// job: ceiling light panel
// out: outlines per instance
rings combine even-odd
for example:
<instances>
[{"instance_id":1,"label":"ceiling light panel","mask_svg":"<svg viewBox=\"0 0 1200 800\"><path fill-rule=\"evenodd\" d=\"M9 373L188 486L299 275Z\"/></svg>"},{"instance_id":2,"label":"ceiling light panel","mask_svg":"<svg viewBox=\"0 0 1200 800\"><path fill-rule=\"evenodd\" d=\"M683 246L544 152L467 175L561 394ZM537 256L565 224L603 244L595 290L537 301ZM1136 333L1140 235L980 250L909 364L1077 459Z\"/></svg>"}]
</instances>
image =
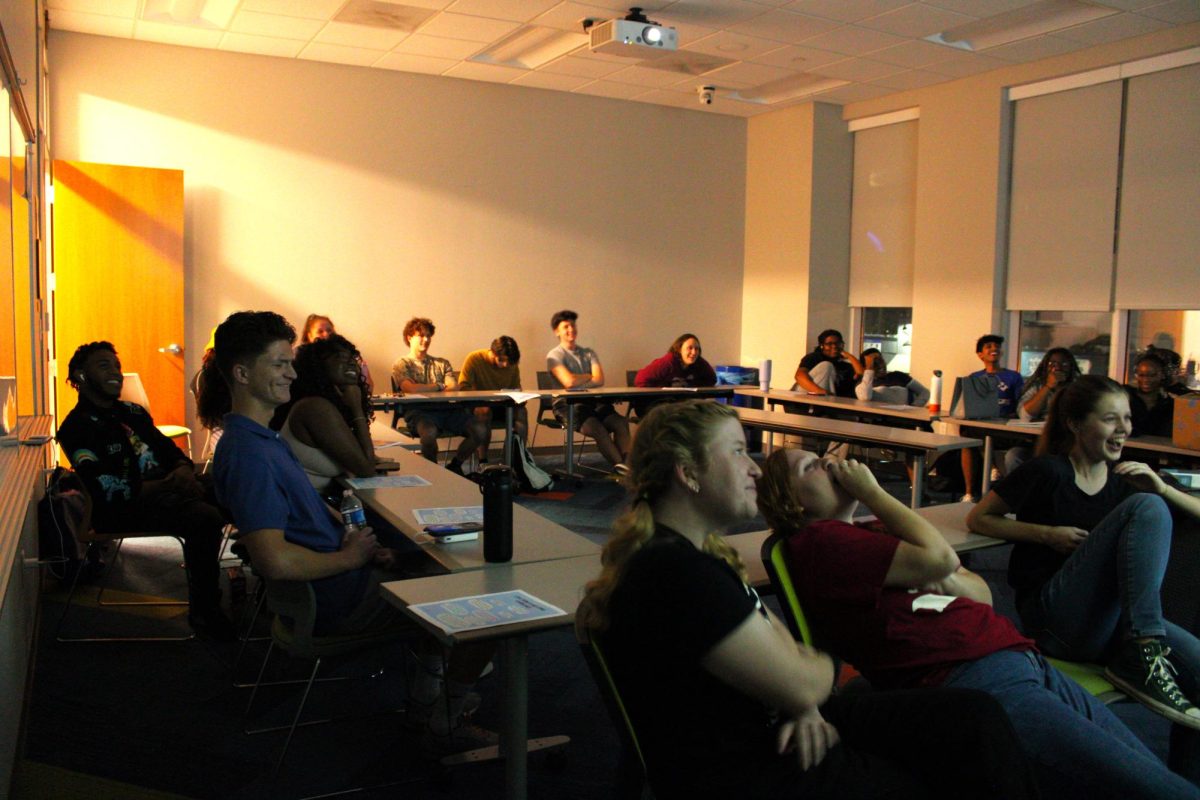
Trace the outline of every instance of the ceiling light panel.
<instances>
[{"instance_id":1,"label":"ceiling light panel","mask_svg":"<svg viewBox=\"0 0 1200 800\"><path fill-rule=\"evenodd\" d=\"M532 70L582 47L590 40L585 33L572 33L558 29L535 26L527 26L517 30L473 56L470 60L482 63Z\"/></svg>"},{"instance_id":2,"label":"ceiling light panel","mask_svg":"<svg viewBox=\"0 0 1200 800\"><path fill-rule=\"evenodd\" d=\"M1044 34L1054 33L1121 12L1116 9L1078 0L1042 0L1017 9L956 26L925 36L928 41L975 52Z\"/></svg>"}]
</instances>

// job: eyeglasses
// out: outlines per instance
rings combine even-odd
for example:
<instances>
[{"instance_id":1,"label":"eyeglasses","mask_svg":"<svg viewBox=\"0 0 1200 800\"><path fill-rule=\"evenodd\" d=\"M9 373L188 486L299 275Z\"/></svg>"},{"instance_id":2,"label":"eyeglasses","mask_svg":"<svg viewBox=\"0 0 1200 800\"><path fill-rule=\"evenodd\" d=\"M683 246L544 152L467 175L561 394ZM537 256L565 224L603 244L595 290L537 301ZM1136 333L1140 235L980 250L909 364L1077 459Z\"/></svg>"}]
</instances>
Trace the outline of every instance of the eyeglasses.
<instances>
[{"instance_id":1,"label":"eyeglasses","mask_svg":"<svg viewBox=\"0 0 1200 800\"><path fill-rule=\"evenodd\" d=\"M1053 360L1047 363L1052 367L1065 368L1070 368L1070 362L1062 361L1057 361Z\"/></svg>"},{"instance_id":2,"label":"eyeglasses","mask_svg":"<svg viewBox=\"0 0 1200 800\"><path fill-rule=\"evenodd\" d=\"M837 346L839 347L844 346L844 341L840 340L828 340L821 343L821 347L832 346Z\"/></svg>"}]
</instances>

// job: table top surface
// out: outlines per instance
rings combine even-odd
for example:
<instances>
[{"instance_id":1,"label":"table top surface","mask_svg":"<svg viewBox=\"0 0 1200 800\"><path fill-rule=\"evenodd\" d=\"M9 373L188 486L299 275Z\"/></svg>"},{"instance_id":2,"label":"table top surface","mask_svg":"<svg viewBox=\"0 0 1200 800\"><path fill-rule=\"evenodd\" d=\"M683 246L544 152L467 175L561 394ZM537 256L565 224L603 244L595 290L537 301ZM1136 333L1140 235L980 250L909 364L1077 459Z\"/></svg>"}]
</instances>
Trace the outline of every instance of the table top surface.
<instances>
[{"instance_id":1,"label":"table top surface","mask_svg":"<svg viewBox=\"0 0 1200 800\"><path fill-rule=\"evenodd\" d=\"M469 403L488 405L496 405L515 404L508 391L474 390L453 390L448 392L404 393L403 394L391 393L371 395L370 402L373 408L380 409L409 405ZM519 392L522 390L508 390L512 392Z\"/></svg>"},{"instance_id":2,"label":"table top surface","mask_svg":"<svg viewBox=\"0 0 1200 800\"><path fill-rule=\"evenodd\" d=\"M867 414L891 417L919 423L926 423L937 418L930 415L927 408L919 406L901 406L887 403L835 396L806 394L802 392L774 389L765 392L759 389L746 387L738 387L736 395L762 399L771 404L787 403L798 404L834 409L839 412Z\"/></svg>"},{"instance_id":3,"label":"table top surface","mask_svg":"<svg viewBox=\"0 0 1200 800\"><path fill-rule=\"evenodd\" d=\"M1044 426L1040 423L1022 423L1015 420L989 419L978 420L968 419L942 418L941 422L960 429L973 429L1004 432L1006 435L1038 438ZM1170 437L1160 436L1138 436L1127 438L1125 444L1127 450L1144 451L1195 459L1200 459L1200 451L1181 447L1174 445Z\"/></svg>"},{"instance_id":4,"label":"table top surface","mask_svg":"<svg viewBox=\"0 0 1200 800\"><path fill-rule=\"evenodd\" d=\"M381 585L384 598L402 610L412 605L520 589L565 611L567 615L450 634L414 615L409 615L446 644L493 639L573 625L576 611L585 585L599 574L601 566L598 553L594 555L523 564L512 563L492 565L490 569L461 572L449 575L388 582Z\"/></svg>"},{"instance_id":5,"label":"table top surface","mask_svg":"<svg viewBox=\"0 0 1200 800\"><path fill-rule=\"evenodd\" d=\"M476 506L483 504L480 486L413 453L401 450L390 451L400 465L399 474L416 474L431 482L428 486L355 490L363 502L424 550L426 554L451 573L496 567L483 558L483 535L474 540L441 544L429 540L411 511L417 508ZM600 547L587 539L515 503L513 509L513 562L522 563L591 555L598 557Z\"/></svg>"},{"instance_id":6,"label":"table top surface","mask_svg":"<svg viewBox=\"0 0 1200 800\"><path fill-rule=\"evenodd\" d=\"M980 446L982 442L976 439L932 433L925 431L856 422L832 418L818 417L735 407L742 424L775 432L816 435L825 438L892 448L911 453L941 452Z\"/></svg>"}]
</instances>

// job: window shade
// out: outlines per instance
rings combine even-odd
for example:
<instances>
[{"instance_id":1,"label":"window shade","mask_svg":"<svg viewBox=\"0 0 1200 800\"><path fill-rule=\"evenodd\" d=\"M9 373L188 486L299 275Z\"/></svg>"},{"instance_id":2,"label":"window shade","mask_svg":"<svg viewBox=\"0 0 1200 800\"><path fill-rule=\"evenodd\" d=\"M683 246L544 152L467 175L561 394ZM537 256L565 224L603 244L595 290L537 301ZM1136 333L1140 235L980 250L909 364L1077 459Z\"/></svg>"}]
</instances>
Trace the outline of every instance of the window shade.
<instances>
[{"instance_id":1,"label":"window shade","mask_svg":"<svg viewBox=\"0 0 1200 800\"><path fill-rule=\"evenodd\" d=\"M855 132L851 235L849 303L853 306L880 307L907 307L912 305L913 255L917 153L917 120L862 130Z\"/></svg>"}]
</instances>

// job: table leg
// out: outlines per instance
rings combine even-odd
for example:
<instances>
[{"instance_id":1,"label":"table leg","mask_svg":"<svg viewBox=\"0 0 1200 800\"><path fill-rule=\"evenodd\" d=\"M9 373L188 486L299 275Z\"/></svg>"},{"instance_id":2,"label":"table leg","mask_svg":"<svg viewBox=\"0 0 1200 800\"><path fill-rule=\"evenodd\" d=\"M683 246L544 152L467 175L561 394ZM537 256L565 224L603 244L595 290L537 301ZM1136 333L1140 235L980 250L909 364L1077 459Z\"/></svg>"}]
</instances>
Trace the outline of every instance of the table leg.
<instances>
[{"instance_id":1,"label":"table leg","mask_svg":"<svg viewBox=\"0 0 1200 800\"><path fill-rule=\"evenodd\" d=\"M506 434L503 455L504 463L511 468L512 464L515 406L511 404L505 407L505 430Z\"/></svg>"},{"instance_id":2,"label":"table leg","mask_svg":"<svg viewBox=\"0 0 1200 800\"><path fill-rule=\"evenodd\" d=\"M575 428L575 404L567 400L567 423L565 433L565 443L564 450L566 461L564 472L569 478L574 475L573 469L574 465L574 449L573 436Z\"/></svg>"},{"instance_id":3,"label":"table leg","mask_svg":"<svg viewBox=\"0 0 1200 800\"><path fill-rule=\"evenodd\" d=\"M920 509L922 500L926 463L926 455L923 453L917 453L914 459L913 469L912 492L911 507L914 509Z\"/></svg>"},{"instance_id":4,"label":"table leg","mask_svg":"<svg viewBox=\"0 0 1200 800\"><path fill-rule=\"evenodd\" d=\"M505 710L500 737L500 753L505 762L506 797L510 800L525 800L527 791L527 779L528 675L528 642L526 636L513 636L501 640L498 647L499 665L504 686Z\"/></svg>"},{"instance_id":5,"label":"table leg","mask_svg":"<svg viewBox=\"0 0 1200 800\"><path fill-rule=\"evenodd\" d=\"M986 495L990 489L991 479L991 468L993 457L993 442L991 434L987 434L984 438L984 448L981 481L981 488L980 499ZM967 493L970 493L971 487L966 487Z\"/></svg>"}]
</instances>

